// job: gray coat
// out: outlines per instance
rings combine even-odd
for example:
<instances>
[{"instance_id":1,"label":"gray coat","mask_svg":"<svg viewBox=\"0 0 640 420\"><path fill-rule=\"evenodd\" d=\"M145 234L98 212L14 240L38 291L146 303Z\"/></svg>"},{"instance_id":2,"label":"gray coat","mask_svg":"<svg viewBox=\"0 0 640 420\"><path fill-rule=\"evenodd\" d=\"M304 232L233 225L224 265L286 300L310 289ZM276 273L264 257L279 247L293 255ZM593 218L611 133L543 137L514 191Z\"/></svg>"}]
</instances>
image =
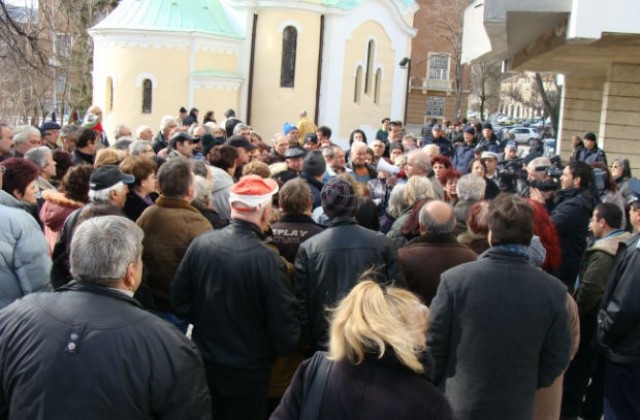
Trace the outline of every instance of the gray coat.
<instances>
[{"instance_id":1,"label":"gray coat","mask_svg":"<svg viewBox=\"0 0 640 420\"><path fill-rule=\"evenodd\" d=\"M562 372L569 362L570 340L568 316L566 305L566 287L557 279L529 265L527 257L519 256L502 248L491 248L480 256L478 261L460 265L443 273L439 287L431 306L431 323L427 335L427 343L435 361L435 379L441 386L453 407L458 420L471 419L513 420L533 418L534 394L537 388L549 386Z\"/></svg>"},{"instance_id":2,"label":"gray coat","mask_svg":"<svg viewBox=\"0 0 640 420\"><path fill-rule=\"evenodd\" d=\"M50 290L49 281L49 274L51 267L51 261L47 242L38 224L32 216L22 209L10 207L0 204L0 280L0 309L4 308L17 299L29 293ZM3 203L7 203L6 197L1 197Z\"/></svg>"}]
</instances>

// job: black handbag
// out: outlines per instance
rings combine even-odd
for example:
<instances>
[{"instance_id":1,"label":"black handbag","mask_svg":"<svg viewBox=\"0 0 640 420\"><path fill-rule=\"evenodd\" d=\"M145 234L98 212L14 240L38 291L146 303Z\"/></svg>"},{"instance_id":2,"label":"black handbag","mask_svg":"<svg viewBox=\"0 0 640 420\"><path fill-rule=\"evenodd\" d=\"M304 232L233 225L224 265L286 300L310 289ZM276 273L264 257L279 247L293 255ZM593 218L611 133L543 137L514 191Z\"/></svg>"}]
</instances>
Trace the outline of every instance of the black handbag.
<instances>
[{"instance_id":1,"label":"black handbag","mask_svg":"<svg viewBox=\"0 0 640 420\"><path fill-rule=\"evenodd\" d=\"M303 396L301 404L299 420L317 420L319 417L322 400L328 377L333 364L326 356L327 352L318 351L312 357L308 367L305 379Z\"/></svg>"}]
</instances>

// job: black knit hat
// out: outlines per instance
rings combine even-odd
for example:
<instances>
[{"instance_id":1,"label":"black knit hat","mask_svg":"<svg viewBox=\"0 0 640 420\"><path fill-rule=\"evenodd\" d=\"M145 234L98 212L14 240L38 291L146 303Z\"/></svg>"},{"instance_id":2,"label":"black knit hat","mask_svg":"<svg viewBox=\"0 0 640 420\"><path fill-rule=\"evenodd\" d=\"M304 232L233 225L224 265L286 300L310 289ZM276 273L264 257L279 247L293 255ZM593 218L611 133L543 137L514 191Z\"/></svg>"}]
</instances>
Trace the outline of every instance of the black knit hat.
<instances>
[{"instance_id":1,"label":"black knit hat","mask_svg":"<svg viewBox=\"0 0 640 420\"><path fill-rule=\"evenodd\" d=\"M326 164L325 160L320 151L311 151L305 156L302 166L302 172L314 177L324 174L326 168Z\"/></svg>"},{"instance_id":2,"label":"black knit hat","mask_svg":"<svg viewBox=\"0 0 640 420\"><path fill-rule=\"evenodd\" d=\"M357 196L353 186L348 182L340 178L333 178L322 188L321 195L321 201L323 209L326 215L331 219L341 216L353 216L355 213L357 205Z\"/></svg>"}]
</instances>

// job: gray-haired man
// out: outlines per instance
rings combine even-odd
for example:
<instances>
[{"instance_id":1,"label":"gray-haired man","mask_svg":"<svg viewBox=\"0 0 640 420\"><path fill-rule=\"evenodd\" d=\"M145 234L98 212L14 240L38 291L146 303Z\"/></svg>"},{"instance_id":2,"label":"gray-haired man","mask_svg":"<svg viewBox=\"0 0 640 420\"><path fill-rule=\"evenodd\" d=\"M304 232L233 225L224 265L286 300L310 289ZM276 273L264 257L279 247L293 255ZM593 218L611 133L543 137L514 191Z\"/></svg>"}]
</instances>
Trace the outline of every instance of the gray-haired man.
<instances>
[{"instance_id":1,"label":"gray-haired man","mask_svg":"<svg viewBox=\"0 0 640 420\"><path fill-rule=\"evenodd\" d=\"M132 296L140 284L142 273L142 230L128 219L116 216L105 216L87 220L78 227L71 244L71 267L75 280L56 293L32 294L7 307L0 315L0 351L3 361L0 410L6 418L162 418L199 419L210 418L210 402L202 361L194 345L175 328L142 308ZM37 378L24 372L38 373Z\"/></svg>"}]
</instances>

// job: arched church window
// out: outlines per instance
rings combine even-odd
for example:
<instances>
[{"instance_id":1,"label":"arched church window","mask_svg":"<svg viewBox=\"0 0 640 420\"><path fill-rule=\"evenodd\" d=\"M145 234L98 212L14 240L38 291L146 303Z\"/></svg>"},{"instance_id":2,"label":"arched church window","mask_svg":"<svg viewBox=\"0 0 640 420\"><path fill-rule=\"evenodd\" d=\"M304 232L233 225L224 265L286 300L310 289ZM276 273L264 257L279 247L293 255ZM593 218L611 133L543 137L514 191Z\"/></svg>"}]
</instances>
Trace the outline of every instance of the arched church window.
<instances>
[{"instance_id":1,"label":"arched church window","mask_svg":"<svg viewBox=\"0 0 640 420\"><path fill-rule=\"evenodd\" d=\"M367 53L366 70L365 78L364 83L364 91L366 95L370 93L373 75L374 56L375 48L375 43L372 39L368 43Z\"/></svg>"},{"instance_id":2,"label":"arched church window","mask_svg":"<svg viewBox=\"0 0 640 420\"><path fill-rule=\"evenodd\" d=\"M142 113L152 113L152 81L149 79L144 79L142 85L143 88L142 93Z\"/></svg>"},{"instance_id":3,"label":"arched church window","mask_svg":"<svg viewBox=\"0 0 640 420\"><path fill-rule=\"evenodd\" d=\"M377 69L376 73L375 74L374 95L374 104L378 104L380 100L381 80L381 69Z\"/></svg>"},{"instance_id":4,"label":"arched church window","mask_svg":"<svg viewBox=\"0 0 640 420\"><path fill-rule=\"evenodd\" d=\"M363 74L362 66L358 66L356 70L355 82L354 97L354 102L356 103L360 103L360 99L362 90L362 78Z\"/></svg>"},{"instance_id":5,"label":"arched church window","mask_svg":"<svg viewBox=\"0 0 640 420\"><path fill-rule=\"evenodd\" d=\"M106 86L106 111L110 113L113 109L113 81L112 77L108 77L107 79Z\"/></svg>"},{"instance_id":6,"label":"arched church window","mask_svg":"<svg viewBox=\"0 0 640 420\"><path fill-rule=\"evenodd\" d=\"M283 32L282 54L281 69L281 87L293 87L295 78L295 70L297 47L297 29L292 26L287 26Z\"/></svg>"}]
</instances>

